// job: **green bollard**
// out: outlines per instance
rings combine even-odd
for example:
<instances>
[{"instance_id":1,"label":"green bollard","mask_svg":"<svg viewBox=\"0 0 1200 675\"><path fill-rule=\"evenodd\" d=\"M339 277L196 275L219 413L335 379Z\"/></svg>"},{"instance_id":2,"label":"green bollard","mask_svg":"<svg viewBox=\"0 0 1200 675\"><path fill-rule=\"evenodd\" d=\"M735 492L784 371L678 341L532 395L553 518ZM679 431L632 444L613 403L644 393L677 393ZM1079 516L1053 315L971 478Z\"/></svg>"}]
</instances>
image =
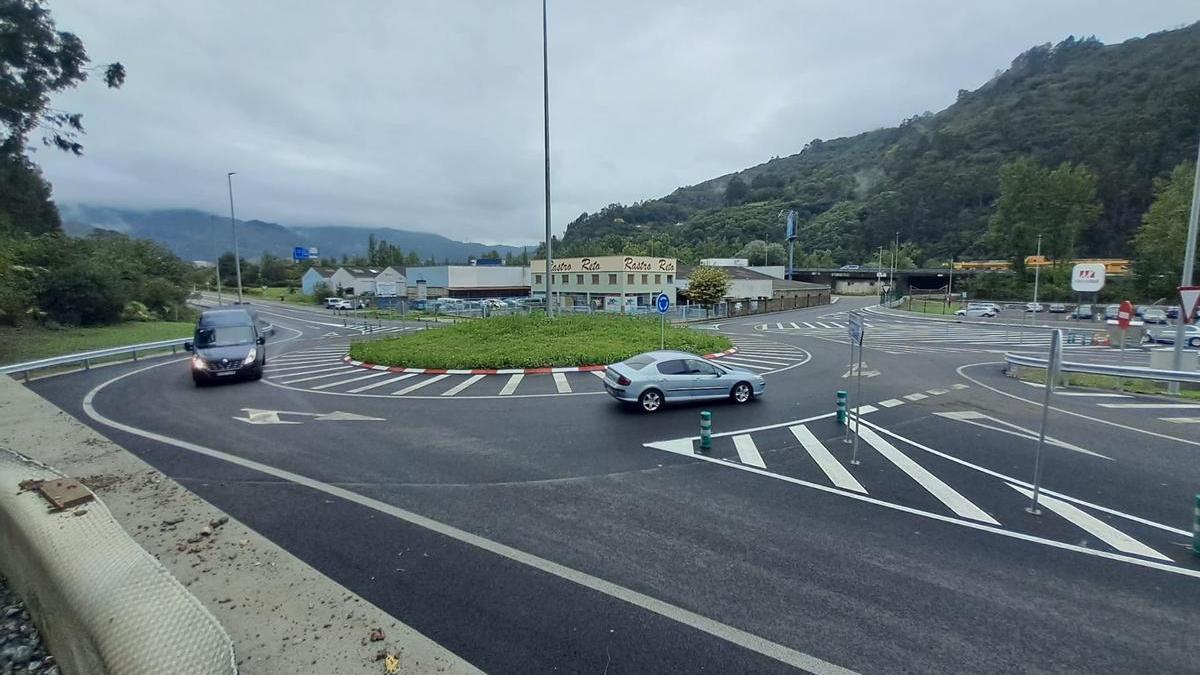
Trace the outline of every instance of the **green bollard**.
<instances>
[{"instance_id":1,"label":"green bollard","mask_svg":"<svg viewBox=\"0 0 1200 675\"><path fill-rule=\"evenodd\" d=\"M847 424L847 392L843 390L839 390L837 393L837 420L838 424L843 426Z\"/></svg>"},{"instance_id":2,"label":"green bollard","mask_svg":"<svg viewBox=\"0 0 1200 675\"><path fill-rule=\"evenodd\" d=\"M1198 556L1200 556L1200 494L1197 494L1195 498L1194 513L1193 536L1193 553Z\"/></svg>"},{"instance_id":3,"label":"green bollard","mask_svg":"<svg viewBox=\"0 0 1200 675\"><path fill-rule=\"evenodd\" d=\"M711 439L711 412L702 410L700 422L700 444L701 450L706 451L711 449L712 442Z\"/></svg>"}]
</instances>

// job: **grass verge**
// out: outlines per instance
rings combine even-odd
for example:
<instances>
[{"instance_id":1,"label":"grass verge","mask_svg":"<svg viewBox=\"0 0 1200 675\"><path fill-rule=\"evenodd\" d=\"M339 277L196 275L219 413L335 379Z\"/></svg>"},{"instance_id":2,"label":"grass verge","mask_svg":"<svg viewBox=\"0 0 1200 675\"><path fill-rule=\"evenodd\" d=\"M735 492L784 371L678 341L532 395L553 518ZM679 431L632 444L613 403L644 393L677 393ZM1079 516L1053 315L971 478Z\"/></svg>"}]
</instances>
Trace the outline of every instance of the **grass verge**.
<instances>
[{"instance_id":1,"label":"grass verge","mask_svg":"<svg viewBox=\"0 0 1200 675\"><path fill-rule=\"evenodd\" d=\"M0 326L0 363L6 364L112 347L186 337L192 334L194 324L190 322L128 322L109 326L70 328L54 330L38 326L24 326L18 327Z\"/></svg>"},{"instance_id":2,"label":"grass verge","mask_svg":"<svg viewBox=\"0 0 1200 675\"><path fill-rule=\"evenodd\" d=\"M1136 394L1167 395L1167 383L1158 381L1129 378L1118 378L1113 376L1076 373L1067 373L1067 385ZM1046 380L1046 371L1022 367L1019 380L1044 384ZM1200 400L1200 389L1190 388L1188 384L1182 384L1179 398Z\"/></svg>"},{"instance_id":3,"label":"grass verge","mask_svg":"<svg viewBox=\"0 0 1200 675\"><path fill-rule=\"evenodd\" d=\"M530 316L507 316L478 320L404 336L354 344L350 350L351 358L380 365L445 369L480 369L562 367L614 363L638 353L659 349L660 345L659 321L616 315L563 316L549 320L543 313ZM724 351L732 346L727 338L691 328L667 325L665 336L665 348L702 354Z\"/></svg>"}]
</instances>

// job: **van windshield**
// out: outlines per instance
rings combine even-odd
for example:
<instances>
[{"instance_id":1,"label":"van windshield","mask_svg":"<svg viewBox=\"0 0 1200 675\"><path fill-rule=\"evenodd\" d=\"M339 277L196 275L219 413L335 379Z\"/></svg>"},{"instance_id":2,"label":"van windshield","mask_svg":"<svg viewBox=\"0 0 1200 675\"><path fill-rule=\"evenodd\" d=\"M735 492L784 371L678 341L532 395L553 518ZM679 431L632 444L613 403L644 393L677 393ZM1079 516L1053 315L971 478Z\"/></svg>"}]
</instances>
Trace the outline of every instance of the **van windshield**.
<instances>
[{"instance_id":1,"label":"van windshield","mask_svg":"<svg viewBox=\"0 0 1200 675\"><path fill-rule=\"evenodd\" d=\"M223 326L199 328L196 333L195 343L197 347L217 347L247 344L254 342L255 336L251 327L244 325L235 325L231 326Z\"/></svg>"}]
</instances>

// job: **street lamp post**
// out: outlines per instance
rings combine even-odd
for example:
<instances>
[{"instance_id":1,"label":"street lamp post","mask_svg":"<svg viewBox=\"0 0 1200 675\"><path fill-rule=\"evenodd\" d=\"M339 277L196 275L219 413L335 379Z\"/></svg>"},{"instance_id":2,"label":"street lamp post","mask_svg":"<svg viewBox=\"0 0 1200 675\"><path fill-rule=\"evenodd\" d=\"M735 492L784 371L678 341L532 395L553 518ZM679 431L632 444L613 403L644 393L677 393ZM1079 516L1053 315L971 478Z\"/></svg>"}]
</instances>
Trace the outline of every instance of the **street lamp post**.
<instances>
[{"instance_id":1,"label":"street lamp post","mask_svg":"<svg viewBox=\"0 0 1200 675\"><path fill-rule=\"evenodd\" d=\"M889 275L889 295L895 291L894 276L896 268L898 253L898 232L896 232L893 252L891 269Z\"/></svg>"},{"instance_id":2,"label":"street lamp post","mask_svg":"<svg viewBox=\"0 0 1200 675\"><path fill-rule=\"evenodd\" d=\"M1198 231L1200 227L1200 149L1198 149L1198 160L1194 179L1193 192L1190 210L1188 231L1186 239L1184 263L1181 278L1181 286L1191 286L1193 281ZM1177 371L1183 369L1183 352L1185 333L1185 321L1186 315L1190 308L1182 307L1175 331L1173 362L1172 368ZM1171 381L1169 387L1168 392L1173 395L1179 395L1180 386L1178 381Z\"/></svg>"},{"instance_id":3,"label":"street lamp post","mask_svg":"<svg viewBox=\"0 0 1200 675\"><path fill-rule=\"evenodd\" d=\"M1035 256L1035 284L1033 298L1033 303L1031 315L1031 324L1036 324L1036 317L1038 309L1038 298L1041 261L1041 257L1040 253L1042 240L1042 236L1040 233L1037 238L1037 248ZM1047 386L1051 386L1049 382Z\"/></svg>"},{"instance_id":4,"label":"street lamp post","mask_svg":"<svg viewBox=\"0 0 1200 675\"><path fill-rule=\"evenodd\" d=\"M553 309L551 292L552 286L552 244L551 221L550 150L548 79L548 50L547 27L547 0L543 0L542 12L543 16L543 74L544 96L544 133L545 177L545 244L546 248L545 267L545 288L547 317L553 317Z\"/></svg>"},{"instance_id":5,"label":"street lamp post","mask_svg":"<svg viewBox=\"0 0 1200 675\"><path fill-rule=\"evenodd\" d=\"M232 177L237 172L228 172L227 177L230 205L230 219L234 243L235 263L238 291L237 296L239 305L243 300L242 278L240 264L240 254L237 233L236 222L234 214L234 205L232 187Z\"/></svg>"}]
</instances>

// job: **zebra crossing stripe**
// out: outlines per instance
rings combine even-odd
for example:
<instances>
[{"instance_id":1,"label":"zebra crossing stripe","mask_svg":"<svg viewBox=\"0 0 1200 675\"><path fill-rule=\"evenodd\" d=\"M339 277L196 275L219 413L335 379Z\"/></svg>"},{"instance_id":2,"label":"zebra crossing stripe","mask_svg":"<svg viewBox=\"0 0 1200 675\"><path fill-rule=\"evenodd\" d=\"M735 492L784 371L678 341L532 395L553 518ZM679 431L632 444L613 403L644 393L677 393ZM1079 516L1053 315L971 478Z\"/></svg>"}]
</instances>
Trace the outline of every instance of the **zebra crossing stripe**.
<instances>
[{"instance_id":1,"label":"zebra crossing stripe","mask_svg":"<svg viewBox=\"0 0 1200 675\"><path fill-rule=\"evenodd\" d=\"M312 387L313 390L321 390L355 382L367 379L370 379L389 374L390 373L386 372L377 372L352 378L345 380L341 380Z\"/></svg>"},{"instance_id":2,"label":"zebra crossing stripe","mask_svg":"<svg viewBox=\"0 0 1200 675\"><path fill-rule=\"evenodd\" d=\"M752 438L749 434L741 434L733 437L733 441L741 462L748 465L760 468L767 468Z\"/></svg>"},{"instance_id":3,"label":"zebra crossing stripe","mask_svg":"<svg viewBox=\"0 0 1200 675\"><path fill-rule=\"evenodd\" d=\"M299 371L316 372L311 370L323 365L327 365L338 362L326 360L322 362L302 365L291 365L277 366L270 363L264 367L264 372L270 375L275 376L292 371ZM291 375L304 374L292 372ZM290 375L282 375L286 377Z\"/></svg>"},{"instance_id":4,"label":"zebra crossing stripe","mask_svg":"<svg viewBox=\"0 0 1200 675\"><path fill-rule=\"evenodd\" d=\"M789 429L824 473L835 486L847 490L867 494L866 490L849 472L825 447L805 425L797 425L788 428Z\"/></svg>"},{"instance_id":5,"label":"zebra crossing stripe","mask_svg":"<svg viewBox=\"0 0 1200 675\"><path fill-rule=\"evenodd\" d=\"M308 376L306 377L284 380L280 378L280 383L286 385L331 377L335 377L341 374L347 374L353 370L351 367L343 366L317 371L309 371L305 373L295 373ZM324 373L322 374L312 375L309 373Z\"/></svg>"},{"instance_id":6,"label":"zebra crossing stripe","mask_svg":"<svg viewBox=\"0 0 1200 675\"><path fill-rule=\"evenodd\" d=\"M524 377L524 374L512 374L500 391L498 395L505 396L512 395Z\"/></svg>"},{"instance_id":7,"label":"zebra crossing stripe","mask_svg":"<svg viewBox=\"0 0 1200 675\"><path fill-rule=\"evenodd\" d=\"M1169 562L1173 562L1170 558L1161 554L1104 522L1094 517L1071 504L1042 493L1039 497L1039 504L1052 511L1114 548L1123 552ZM1007 482L1010 487L1032 500L1033 495L1032 491Z\"/></svg>"},{"instance_id":8,"label":"zebra crossing stripe","mask_svg":"<svg viewBox=\"0 0 1200 675\"><path fill-rule=\"evenodd\" d=\"M480 374L469 377L461 383L442 393L441 396L454 396L485 377L487 376Z\"/></svg>"},{"instance_id":9,"label":"zebra crossing stripe","mask_svg":"<svg viewBox=\"0 0 1200 675\"><path fill-rule=\"evenodd\" d=\"M903 472L907 474L928 492L961 517L999 526L1000 523L945 483L904 454L868 427L864 427L858 430L861 438Z\"/></svg>"},{"instance_id":10,"label":"zebra crossing stripe","mask_svg":"<svg viewBox=\"0 0 1200 675\"><path fill-rule=\"evenodd\" d=\"M902 398L912 401L918 401L929 397L925 394L917 393L906 395Z\"/></svg>"},{"instance_id":11,"label":"zebra crossing stripe","mask_svg":"<svg viewBox=\"0 0 1200 675\"><path fill-rule=\"evenodd\" d=\"M450 377L448 374L439 374L414 384L392 393L393 396L401 396L426 386Z\"/></svg>"},{"instance_id":12,"label":"zebra crossing stripe","mask_svg":"<svg viewBox=\"0 0 1200 675\"><path fill-rule=\"evenodd\" d=\"M776 368L778 366L763 366L727 358L725 358L720 361L725 362L732 363L744 368L750 368L756 370L768 371Z\"/></svg>"},{"instance_id":13,"label":"zebra crossing stripe","mask_svg":"<svg viewBox=\"0 0 1200 675\"><path fill-rule=\"evenodd\" d=\"M349 390L347 393L358 393L385 386L416 376L416 373L409 373L375 383Z\"/></svg>"},{"instance_id":14,"label":"zebra crossing stripe","mask_svg":"<svg viewBox=\"0 0 1200 675\"><path fill-rule=\"evenodd\" d=\"M571 393L571 388L565 375L559 371L552 374L558 394L559 393Z\"/></svg>"}]
</instances>

